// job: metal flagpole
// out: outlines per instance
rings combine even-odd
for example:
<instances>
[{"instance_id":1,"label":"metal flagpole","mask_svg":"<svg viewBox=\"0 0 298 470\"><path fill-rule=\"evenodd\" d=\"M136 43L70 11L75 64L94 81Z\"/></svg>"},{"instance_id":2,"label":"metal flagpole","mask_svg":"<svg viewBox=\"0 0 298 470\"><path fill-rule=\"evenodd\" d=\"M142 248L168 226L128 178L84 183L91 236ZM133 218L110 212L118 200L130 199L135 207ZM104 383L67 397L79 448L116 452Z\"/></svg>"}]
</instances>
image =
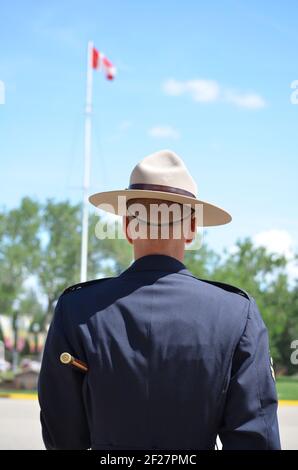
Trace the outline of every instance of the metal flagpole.
<instances>
[{"instance_id":1,"label":"metal flagpole","mask_svg":"<svg viewBox=\"0 0 298 470\"><path fill-rule=\"evenodd\" d=\"M84 283L87 279L87 270L88 248L88 220L89 216L88 197L90 182L91 145L91 124L92 102L93 67L92 66L93 42L89 40L88 44L87 59L87 73L86 96L85 121L85 130L84 153L84 169L83 192L82 230L81 251L81 266L80 281Z\"/></svg>"}]
</instances>

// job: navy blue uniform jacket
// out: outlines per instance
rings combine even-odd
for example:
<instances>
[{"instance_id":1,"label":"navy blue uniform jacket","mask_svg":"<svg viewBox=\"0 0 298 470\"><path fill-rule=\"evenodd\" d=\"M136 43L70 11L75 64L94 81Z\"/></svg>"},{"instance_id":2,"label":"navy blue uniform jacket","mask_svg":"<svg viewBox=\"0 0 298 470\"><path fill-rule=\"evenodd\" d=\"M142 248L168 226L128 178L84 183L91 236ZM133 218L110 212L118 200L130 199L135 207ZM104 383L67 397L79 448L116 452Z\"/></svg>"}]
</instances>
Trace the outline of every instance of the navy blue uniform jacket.
<instances>
[{"instance_id":1,"label":"navy blue uniform jacket","mask_svg":"<svg viewBox=\"0 0 298 470\"><path fill-rule=\"evenodd\" d=\"M254 300L244 292L231 286L203 281L196 278L176 259L163 255L150 255L139 259L118 277L94 281L67 289L59 299L46 342L39 382L39 397L43 438L48 449L205 449L214 449L216 436L220 437L224 449L280 449L277 417L277 401L275 384L271 371L267 331ZM59 356L64 350L87 363L90 370L85 374L59 362Z\"/></svg>"}]
</instances>

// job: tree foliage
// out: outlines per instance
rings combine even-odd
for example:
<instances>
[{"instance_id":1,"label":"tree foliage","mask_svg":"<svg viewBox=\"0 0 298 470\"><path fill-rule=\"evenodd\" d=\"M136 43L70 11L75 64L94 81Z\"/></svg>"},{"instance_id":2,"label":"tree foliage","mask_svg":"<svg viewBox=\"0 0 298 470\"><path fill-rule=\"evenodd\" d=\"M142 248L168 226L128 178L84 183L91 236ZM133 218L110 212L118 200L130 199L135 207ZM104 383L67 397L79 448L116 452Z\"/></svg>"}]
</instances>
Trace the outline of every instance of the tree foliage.
<instances>
[{"instance_id":1,"label":"tree foliage","mask_svg":"<svg viewBox=\"0 0 298 470\"><path fill-rule=\"evenodd\" d=\"M49 319L60 294L67 286L79 282L80 274L81 230L81 206L72 204L67 201L57 202L51 199L42 204L25 197L17 208L0 212L0 314L14 315L17 308L19 314L30 312L33 320L44 326ZM295 367L290 364L291 342L298 338L298 283L290 285L287 272L287 260L282 256L270 253L264 248L256 248L248 238L237 242L233 249L219 254L210 249L205 242L200 249L186 252L185 263L189 270L196 276L203 279L211 279L235 285L247 291L255 298L269 331L271 348L271 352L279 369L288 372L296 372ZM94 235L108 227L109 222L92 213L89 220L89 238L88 269L89 279L105 276L117 275L129 265L132 260L132 248L124 239L99 239Z\"/></svg>"}]
</instances>

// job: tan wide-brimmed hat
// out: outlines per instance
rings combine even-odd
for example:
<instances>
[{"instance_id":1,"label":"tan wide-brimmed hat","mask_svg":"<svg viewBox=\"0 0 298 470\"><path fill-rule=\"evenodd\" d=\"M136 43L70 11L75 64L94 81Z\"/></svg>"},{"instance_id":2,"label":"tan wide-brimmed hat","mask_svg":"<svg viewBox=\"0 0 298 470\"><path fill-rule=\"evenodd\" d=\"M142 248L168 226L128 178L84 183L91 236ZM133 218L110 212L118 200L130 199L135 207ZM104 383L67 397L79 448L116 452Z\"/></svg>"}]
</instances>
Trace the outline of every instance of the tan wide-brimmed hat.
<instances>
[{"instance_id":1,"label":"tan wide-brimmed hat","mask_svg":"<svg viewBox=\"0 0 298 470\"><path fill-rule=\"evenodd\" d=\"M210 203L197 198L197 186L181 158L175 153L169 150L161 150L146 157L136 165L131 174L128 188L120 190L102 192L94 194L89 197L89 201L95 206L112 213L119 215L128 215L126 204L129 200L142 198L151 199L156 199L190 205L195 209L198 204L203 208L203 213L202 226L214 226L223 225L229 223L232 219L231 215L224 210Z\"/></svg>"}]
</instances>

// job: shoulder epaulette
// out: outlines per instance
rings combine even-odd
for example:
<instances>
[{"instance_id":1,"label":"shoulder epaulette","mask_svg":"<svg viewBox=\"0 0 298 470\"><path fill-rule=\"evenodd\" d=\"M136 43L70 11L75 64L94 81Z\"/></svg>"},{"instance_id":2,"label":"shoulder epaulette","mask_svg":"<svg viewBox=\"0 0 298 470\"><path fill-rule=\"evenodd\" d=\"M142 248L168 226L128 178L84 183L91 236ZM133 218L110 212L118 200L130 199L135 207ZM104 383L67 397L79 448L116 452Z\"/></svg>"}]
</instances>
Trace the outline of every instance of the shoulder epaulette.
<instances>
[{"instance_id":1,"label":"shoulder epaulette","mask_svg":"<svg viewBox=\"0 0 298 470\"><path fill-rule=\"evenodd\" d=\"M112 277L106 277L108 278L104 278L92 280L80 283L78 283L67 288L63 291L62 295L66 294L67 293L75 291L91 285L104 281L110 279L112 279Z\"/></svg>"},{"instance_id":2,"label":"shoulder epaulette","mask_svg":"<svg viewBox=\"0 0 298 470\"><path fill-rule=\"evenodd\" d=\"M235 293L244 297L250 300L250 298L248 294L246 292L235 286L220 282L211 280L199 279L200 280L207 283L214 285L217 287L221 288L229 292Z\"/></svg>"}]
</instances>

